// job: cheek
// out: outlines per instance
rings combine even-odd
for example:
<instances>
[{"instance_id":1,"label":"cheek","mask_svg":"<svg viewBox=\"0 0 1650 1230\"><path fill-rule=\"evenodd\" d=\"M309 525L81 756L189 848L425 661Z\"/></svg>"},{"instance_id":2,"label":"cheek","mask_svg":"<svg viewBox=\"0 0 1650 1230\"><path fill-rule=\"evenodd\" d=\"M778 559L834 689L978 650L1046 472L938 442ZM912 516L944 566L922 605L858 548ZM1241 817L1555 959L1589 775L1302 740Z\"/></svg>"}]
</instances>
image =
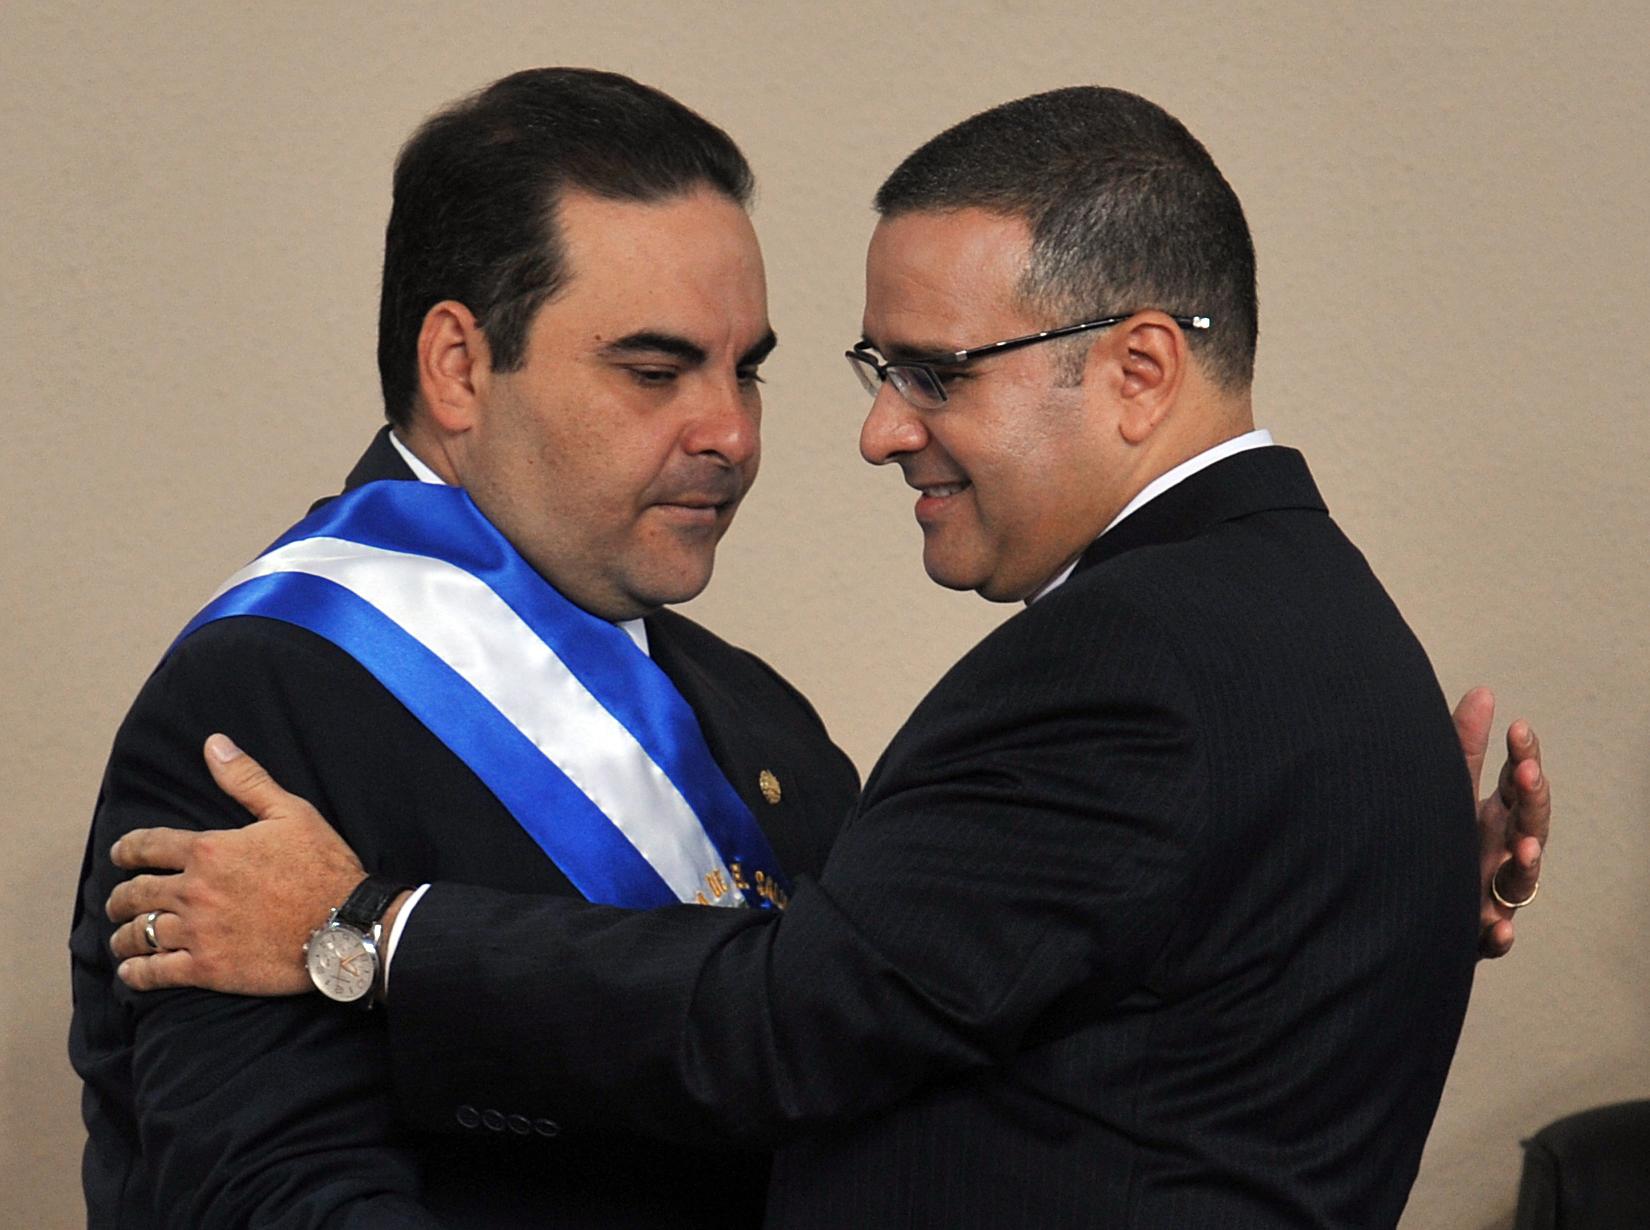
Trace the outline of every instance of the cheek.
<instances>
[{"instance_id":1,"label":"cheek","mask_svg":"<svg viewBox=\"0 0 1650 1230\"><path fill-rule=\"evenodd\" d=\"M975 491L982 521L992 530L1006 531L1040 519L1043 507L1052 499L1051 486L1058 483L1062 464L1058 442L1016 425L970 443L970 461L964 463Z\"/></svg>"}]
</instances>

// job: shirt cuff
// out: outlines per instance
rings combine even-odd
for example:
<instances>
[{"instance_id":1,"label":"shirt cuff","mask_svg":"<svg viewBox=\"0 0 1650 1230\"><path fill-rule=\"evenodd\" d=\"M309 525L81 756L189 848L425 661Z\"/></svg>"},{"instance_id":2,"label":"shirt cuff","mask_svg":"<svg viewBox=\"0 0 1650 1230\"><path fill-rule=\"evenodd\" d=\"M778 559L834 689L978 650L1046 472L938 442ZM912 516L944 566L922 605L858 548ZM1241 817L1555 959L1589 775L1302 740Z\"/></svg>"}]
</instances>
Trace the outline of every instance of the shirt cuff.
<instances>
[{"instance_id":1,"label":"shirt cuff","mask_svg":"<svg viewBox=\"0 0 1650 1230\"><path fill-rule=\"evenodd\" d=\"M428 882L416 888L399 911L384 944L381 955L383 968L383 992L387 999L390 969L395 949L406 923L415 907L430 887Z\"/></svg>"}]
</instances>

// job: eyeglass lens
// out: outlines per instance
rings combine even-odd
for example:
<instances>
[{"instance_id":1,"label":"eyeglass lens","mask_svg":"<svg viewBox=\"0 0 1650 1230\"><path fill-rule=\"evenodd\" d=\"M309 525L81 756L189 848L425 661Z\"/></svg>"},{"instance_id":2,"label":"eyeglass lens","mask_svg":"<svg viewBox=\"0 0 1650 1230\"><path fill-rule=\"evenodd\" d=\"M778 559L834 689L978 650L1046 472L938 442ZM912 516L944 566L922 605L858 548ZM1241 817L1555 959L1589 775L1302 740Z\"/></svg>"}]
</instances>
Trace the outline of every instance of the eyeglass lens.
<instances>
[{"instance_id":1,"label":"eyeglass lens","mask_svg":"<svg viewBox=\"0 0 1650 1230\"><path fill-rule=\"evenodd\" d=\"M870 396L876 397L884 378L892 383L899 394L918 408L937 409L945 403L946 395L935 374L924 366L892 364L880 365L869 355L849 351L847 358L859 382Z\"/></svg>"}]
</instances>

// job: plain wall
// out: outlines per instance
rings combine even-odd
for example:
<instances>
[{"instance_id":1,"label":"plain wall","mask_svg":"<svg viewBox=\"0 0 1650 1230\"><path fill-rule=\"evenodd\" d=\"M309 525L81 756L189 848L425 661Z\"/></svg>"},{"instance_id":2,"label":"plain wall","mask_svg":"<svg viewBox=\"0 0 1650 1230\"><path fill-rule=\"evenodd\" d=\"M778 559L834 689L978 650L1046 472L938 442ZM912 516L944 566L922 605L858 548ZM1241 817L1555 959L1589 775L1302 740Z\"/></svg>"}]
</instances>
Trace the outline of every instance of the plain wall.
<instances>
[{"instance_id":1,"label":"plain wall","mask_svg":"<svg viewBox=\"0 0 1650 1230\"><path fill-rule=\"evenodd\" d=\"M1449 695L1486 681L1543 733L1560 812L1549 873L1510 960L1481 967L1467 1026L1405 1225L1486 1230L1509 1222L1522 1137L1562 1112L1650 1091L1645 984L1650 603L1646 574L1650 272L1650 86L1642 64L1650 23L1639 0L1594 4L1054 4L977 0L941 5L654 3L98 4L9 1L0 7L0 263L4 618L0 775L6 855L0 874L0 1225L46 1227L80 1222L78 1086L65 1060L67 931L88 818L114 728L159 652L214 585L338 482L380 419L373 355L378 271L393 152L431 108L509 71L546 62L607 66L667 89L730 130L756 166L779 352L768 367L765 470L693 615L769 659L809 693L863 769L942 669L1008 611L925 581L906 488L855 456L863 400L839 353L857 337L869 196L900 156L945 125L1009 97L1075 82L1118 84L1162 102L1204 140L1245 203L1259 249L1262 317L1256 418L1308 457L1334 514L1364 549L1427 645Z\"/></svg>"}]
</instances>

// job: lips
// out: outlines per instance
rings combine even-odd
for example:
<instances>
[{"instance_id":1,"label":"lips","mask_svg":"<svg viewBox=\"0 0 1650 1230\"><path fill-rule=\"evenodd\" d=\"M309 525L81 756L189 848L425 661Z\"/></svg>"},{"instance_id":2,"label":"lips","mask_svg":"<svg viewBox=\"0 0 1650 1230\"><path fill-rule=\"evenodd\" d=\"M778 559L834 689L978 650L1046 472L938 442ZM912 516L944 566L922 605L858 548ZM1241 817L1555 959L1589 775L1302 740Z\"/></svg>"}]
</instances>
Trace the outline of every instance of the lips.
<instances>
[{"instance_id":1,"label":"lips","mask_svg":"<svg viewBox=\"0 0 1650 1230\"><path fill-rule=\"evenodd\" d=\"M655 501L655 505L663 508L711 514L719 513L736 503L737 496L687 495L679 495Z\"/></svg>"},{"instance_id":2,"label":"lips","mask_svg":"<svg viewBox=\"0 0 1650 1230\"><path fill-rule=\"evenodd\" d=\"M954 480L949 482L909 483L920 493L914 511L919 522L929 522L942 516L953 499L972 488L972 484L966 480Z\"/></svg>"},{"instance_id":3,"label":"lips","mask_svg":"<svg viewBox=\"0 0 1650 1230\"><path fill-rule=\"evenodd\" d=\"M663 486L650 496L649 503L659 507L710 512L719 512L737 503L744 493L745 484L736 472L728 470L717 470L708 473L703 471L691 476L697 482L685 482L679 487ZM679 475L677 480L689 479L689 475Z\"/></svg>"},{"instance_id":4,"label":"lips","mask_svg":"<svg viewBox=\"0 0 1650 1230\"><path fill-rule=\"evenodd\" d=\"M717 509L732 501L698 497L684 497L657 501L660 505L672 507L681 507L693 509Z\"/></svg>"},{"instance_id":5,"label":"lips","mask_svg":"<svg viewBox=\"0 0 1650 1230\"><path fill-rule=\"evenodd\" d=\"M720 524L731 515L743 493L743 485L736 481L726 482L717 480L686 490L668 491L651 502L656 511L682 524L710 527Z\"/></svg>"}]
</instances>

